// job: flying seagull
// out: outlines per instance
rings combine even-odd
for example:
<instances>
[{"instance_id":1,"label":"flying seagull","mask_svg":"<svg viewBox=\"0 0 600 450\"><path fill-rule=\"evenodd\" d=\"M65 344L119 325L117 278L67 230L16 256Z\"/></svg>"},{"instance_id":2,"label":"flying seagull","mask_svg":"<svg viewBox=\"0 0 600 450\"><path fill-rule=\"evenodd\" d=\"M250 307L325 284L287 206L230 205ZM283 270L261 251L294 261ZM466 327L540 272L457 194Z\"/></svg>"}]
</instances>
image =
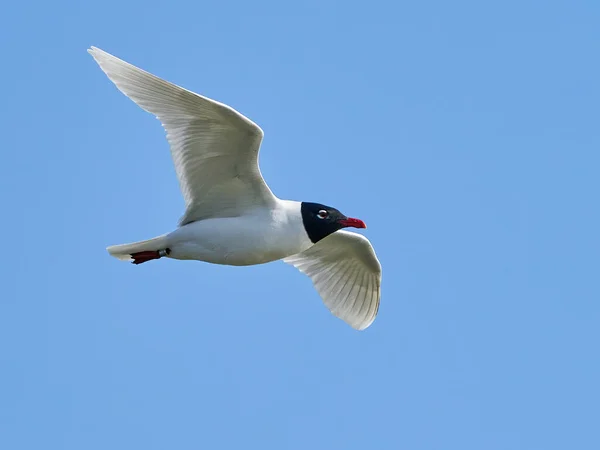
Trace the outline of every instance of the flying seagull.
<instances>
[{"instance_id":1,"label":"flying seagull","mask_svg":"<svg viewBox=\"0 0 600 450\"><path fill-rule=\"evenodd\" d=\"M367 228L362 220L347 217L335 208L318 203L281 200L274 195L261 175L258 163L258 153L264 133L259 126L232 108L161 79L95 47L91 47L88 51L117 88L144 110L156 116L165 129L186 209L176 230L149 240L107 247L109 255L138 264L161 258L202 261L215 264L240 266L261 264L281 259L297 268L312 279L314 286L330 311L355 329L362 330L371 325L377 314L380 300L381 266L368 239L359 234L342 230L347 227Z\"/></svg>"}]
</instances>

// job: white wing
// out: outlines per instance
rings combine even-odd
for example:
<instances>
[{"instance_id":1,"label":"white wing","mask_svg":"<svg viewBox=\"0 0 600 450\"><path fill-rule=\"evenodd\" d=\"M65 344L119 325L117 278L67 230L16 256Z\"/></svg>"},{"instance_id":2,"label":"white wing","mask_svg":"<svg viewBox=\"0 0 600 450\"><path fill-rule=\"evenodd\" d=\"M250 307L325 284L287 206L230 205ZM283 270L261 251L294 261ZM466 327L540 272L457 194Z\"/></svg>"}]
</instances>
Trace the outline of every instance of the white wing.
<instances>
[{"instance_id":1,"label":"white wing","mask_svg":"<svg viewBox=\"0 0 600 450\"><path fill-rule=\"evenodd\" d=\"M192 92L154 76L95 47L91 47L88 51L117 88L142 108L156 116L165 128L182 193L185 200L186 210L180 221L180 225L210 217L233 217L241 215L245 210L259 206L270 206L277 200L263 179L258 166L258 153L264 132L253 122L230 107Z\"/></svg>"},{"instance_id":2,"label":"white wing","mask_svg":"<svg viewBox=\"0 0 600 450\"><path fill-rule=\"evenodd\" d=\"M311 278L315 287L325 304L334 315L343 320L355 329L362 330L371 325L377 314L380 300L381 266L368 239L361 235L341 230L334 233L325 238L304 252L285 258L284 262L292 265Z\"/></svg>"}]
</instances>

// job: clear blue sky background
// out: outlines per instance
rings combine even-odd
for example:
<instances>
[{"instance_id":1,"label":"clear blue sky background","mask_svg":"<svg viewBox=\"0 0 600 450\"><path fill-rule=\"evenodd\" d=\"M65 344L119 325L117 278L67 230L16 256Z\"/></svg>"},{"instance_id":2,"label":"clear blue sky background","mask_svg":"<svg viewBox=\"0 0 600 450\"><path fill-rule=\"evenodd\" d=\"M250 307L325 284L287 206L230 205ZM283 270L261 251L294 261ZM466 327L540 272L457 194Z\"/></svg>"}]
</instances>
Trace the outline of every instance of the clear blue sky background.
<instances>
[{"instance_id":1,"label":"clear blue sky background","mask_svg":"<svg viewBox=\"0 0 600 450\"><path fill-rule=\"evenodd\" d=\"M0 16L2 150L0 154L2 285L0 308L0 449L277 449L544 450L600 448L600 376L599 195L600 137L600 4L596 1L511 1L231 2L153 1L51 2L38 1L4 4ZM359 334L328 313L307 278L281 262L244 269L166 260L135 267L108 257L105 246L152 237L173 229L184 208L160 123L118 92L85 51L93 44L180 85L232 105L266 130L260 165L270 186L281 198L325 202L363 219L384 268L380 315L369 330Z\"/></svg>"}]
</instances>

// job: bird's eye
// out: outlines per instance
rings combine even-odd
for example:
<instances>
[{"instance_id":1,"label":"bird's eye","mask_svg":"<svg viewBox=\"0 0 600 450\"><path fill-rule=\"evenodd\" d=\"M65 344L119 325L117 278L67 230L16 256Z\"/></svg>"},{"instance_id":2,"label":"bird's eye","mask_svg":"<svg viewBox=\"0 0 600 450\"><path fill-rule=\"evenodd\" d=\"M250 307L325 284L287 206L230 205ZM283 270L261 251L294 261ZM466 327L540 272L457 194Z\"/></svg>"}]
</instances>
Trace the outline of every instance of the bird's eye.
<instances>
[{"instance_id":1,"label":"bird's eye","mask_svg":"<svg viewBox=\"0 0 600 450\"><path fill-rule=\"evenodd\" d=\"M318 218L323 219L327 218L329 214L328 213L326 210L320 210L317 215Z\"/></svg>"}]
</instances>

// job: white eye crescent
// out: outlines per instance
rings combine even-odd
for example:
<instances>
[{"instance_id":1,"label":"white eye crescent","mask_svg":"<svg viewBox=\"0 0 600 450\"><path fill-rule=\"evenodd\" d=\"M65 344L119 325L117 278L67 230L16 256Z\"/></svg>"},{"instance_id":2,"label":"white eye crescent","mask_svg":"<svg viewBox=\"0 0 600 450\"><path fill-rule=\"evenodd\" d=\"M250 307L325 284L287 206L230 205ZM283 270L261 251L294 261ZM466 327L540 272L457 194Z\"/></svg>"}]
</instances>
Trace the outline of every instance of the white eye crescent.
<instances>
[{"instance_id":1,"label":"white eye crescent","mask_svg":"<svg viewBox=\"0 0 600 450\"><path fill-rule=\"evenodd\" d=\"M320 210L317 215L318 218L323 219L327 218L329 214L328 213L326 210Z\"/></svg>"}]
</instances>

